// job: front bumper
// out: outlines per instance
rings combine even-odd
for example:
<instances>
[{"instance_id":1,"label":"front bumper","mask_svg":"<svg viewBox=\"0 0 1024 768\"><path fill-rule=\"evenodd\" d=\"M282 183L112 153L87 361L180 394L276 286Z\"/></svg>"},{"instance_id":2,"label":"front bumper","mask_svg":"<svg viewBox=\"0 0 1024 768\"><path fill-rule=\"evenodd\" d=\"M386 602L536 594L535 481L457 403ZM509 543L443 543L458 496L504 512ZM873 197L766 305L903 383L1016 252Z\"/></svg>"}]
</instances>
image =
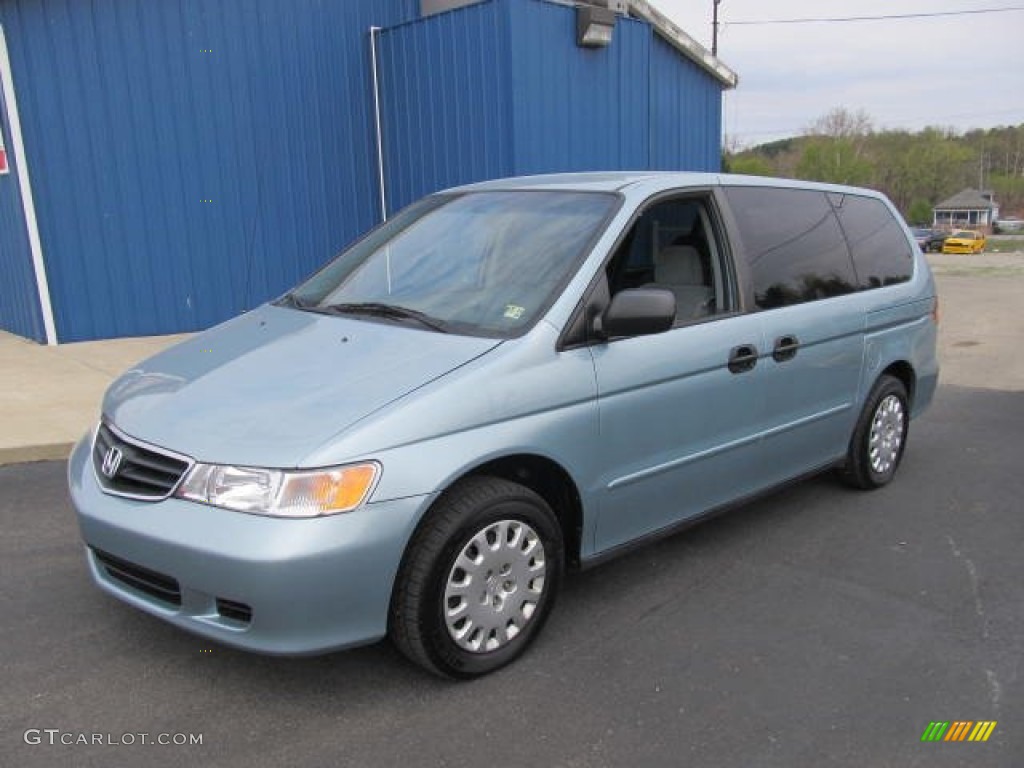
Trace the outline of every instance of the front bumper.
<instances>
[{"instance_id":1,"label":"front bumper","mask_svg":"<svg viewBox=\"0 0 1024 768\"><path fill-rule=\"evenodd\" d=\"M313 519L283 519L244 514L175 499L149 503L105 494L97 484L90 456L90 441L86 437L75 447L69 462L69 484L93 579L105 591L126 602L192 632L229 645L264 653L290 655L314 654L371 642L385 636L391 591L406 543L431 497L423 496L370 504L349 513Z\"/></svg>"}]
</instances>

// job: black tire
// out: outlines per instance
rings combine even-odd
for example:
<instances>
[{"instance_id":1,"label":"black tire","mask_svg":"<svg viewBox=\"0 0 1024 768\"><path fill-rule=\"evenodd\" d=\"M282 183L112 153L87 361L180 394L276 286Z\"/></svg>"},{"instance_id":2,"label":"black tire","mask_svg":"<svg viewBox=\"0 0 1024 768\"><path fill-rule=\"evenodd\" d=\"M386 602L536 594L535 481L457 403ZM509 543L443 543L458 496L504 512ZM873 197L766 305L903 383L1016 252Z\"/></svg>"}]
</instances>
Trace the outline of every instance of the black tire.
<instances>
[{"instance_id":1,"label":"black tire","mask_svg":"<svg viewBox=\"0 0 1024 768\"><path fill-rule=\"evenodd\" d=\"M907 392L903 383L893 376L883 375L876 382L868 396L851 438L846 460L841 473L842 478L851 486L862 489L875 489L887 484L894 478L905 449L909 425L909 409Z\"/></svg>"},{"instance_id":2,"label":"black tire","mask_svg":"<svg viewBox=\"0 0 1024 768\"><path fill-rule=\"evenodd\" d=\"M490 673L519 657L536 637L552 608L564 573L563 535L557 520L548 504L533 491L515 483L492 477L472 477L458 483L440 497L412 538L399 571L390 606L389 633L393 643L408 659L441 676L466 679Z\"/></svg>"}]
</instances>

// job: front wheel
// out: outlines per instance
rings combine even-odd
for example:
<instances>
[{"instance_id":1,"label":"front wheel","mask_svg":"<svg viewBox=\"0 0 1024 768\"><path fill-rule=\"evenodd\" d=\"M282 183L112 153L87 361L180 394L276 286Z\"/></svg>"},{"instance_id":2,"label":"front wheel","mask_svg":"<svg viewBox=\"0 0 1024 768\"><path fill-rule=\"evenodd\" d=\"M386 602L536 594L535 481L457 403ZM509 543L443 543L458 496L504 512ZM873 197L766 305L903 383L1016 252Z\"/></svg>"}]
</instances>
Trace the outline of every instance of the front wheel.
<instances>
[{"instance_id":1,"label":"front wheel","mask_svg":"<svg viewBox=\"0 0 1024 768\"><path fill-rule=\"evenodd\" d=\"M435 673L448 677L469 678L489 673L514 660L530 645L550 612L564 571L563 534L549 504L528 488L499 478L474 476L459 483L441 496L413 537L401 567L393 594L388 631L397 648L409 659Z\"/></svg>"},{"instance_id":2,"label":"front wheel","mask_svg":"<svg viewBox=\"0 0 1024 768\"><path fill-rule=\"evenodd\" d=\"M865 489L875 489L892 481L903 455L909 424L908 398L906 388L900 379L884 374L877 381L869 394L852 436L845 464L841 473L844 480L854 487Z\"/></svg>"}]
</instances>

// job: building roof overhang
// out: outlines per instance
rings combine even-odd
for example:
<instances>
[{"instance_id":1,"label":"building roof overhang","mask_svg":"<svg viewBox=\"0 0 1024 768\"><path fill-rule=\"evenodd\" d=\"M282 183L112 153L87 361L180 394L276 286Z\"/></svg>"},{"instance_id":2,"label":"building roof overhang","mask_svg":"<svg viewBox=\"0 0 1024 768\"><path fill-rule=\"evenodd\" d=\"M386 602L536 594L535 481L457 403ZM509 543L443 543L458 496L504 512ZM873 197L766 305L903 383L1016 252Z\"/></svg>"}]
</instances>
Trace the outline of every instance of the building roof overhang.
<instances>
[{"instance_id":1,"label":"building roof overhang","mask_svg":"<svg viewBox=\"0 0 1024 768\"><path fill-rule=\"evenodd\" d=\"M659 35L680 52L703 69L727 89L736 88L739 82L739 75L646 0L627 0L631 14L649 23Z\"/></svg>"},{"instance_id":2,"label":"building roof overhang","mask_svg":"<svg viewBox=\"0 0 1024 768\"><path fill-rule=\"evenodd\" d=\"M992 210L999 207L994 201L983 196L981 192L972 188L968 188L935 205L933 210L938 211L983 210Z\"/></svg>"}]
</instances>

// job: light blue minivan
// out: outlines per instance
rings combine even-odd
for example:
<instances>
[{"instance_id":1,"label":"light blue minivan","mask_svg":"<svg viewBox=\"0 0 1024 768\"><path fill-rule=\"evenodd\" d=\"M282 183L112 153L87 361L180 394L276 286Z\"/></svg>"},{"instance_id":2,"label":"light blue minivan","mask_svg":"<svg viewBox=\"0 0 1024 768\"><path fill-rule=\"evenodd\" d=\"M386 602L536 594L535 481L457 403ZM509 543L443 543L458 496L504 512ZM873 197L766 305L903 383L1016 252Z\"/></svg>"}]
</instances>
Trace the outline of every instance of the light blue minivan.
<instances>
[{"instance_id":1,"label":"light blue minivan","mask_svg":"<svg viewBox=\"0 0 1024 768\"><path fill-rule=\"evenodd\" d=\"M116 597L207 638L262 653L309 654L390 638L410 659L441 675L465 678L487 673L518 657L540 630L567 569L589 565L794 479L829 469L862 489L890 482L904 452L909 422L929 405L936 387L937 296L930 270L900 216L882 195L868 190L774 179L687 173L601 173L519 178L466 186L427 197L397 214L283 297L181 343L128 371L107 391L99 425L75 447L69 466L70 485L93 579Z\"/></svg>"}]
</instances>

